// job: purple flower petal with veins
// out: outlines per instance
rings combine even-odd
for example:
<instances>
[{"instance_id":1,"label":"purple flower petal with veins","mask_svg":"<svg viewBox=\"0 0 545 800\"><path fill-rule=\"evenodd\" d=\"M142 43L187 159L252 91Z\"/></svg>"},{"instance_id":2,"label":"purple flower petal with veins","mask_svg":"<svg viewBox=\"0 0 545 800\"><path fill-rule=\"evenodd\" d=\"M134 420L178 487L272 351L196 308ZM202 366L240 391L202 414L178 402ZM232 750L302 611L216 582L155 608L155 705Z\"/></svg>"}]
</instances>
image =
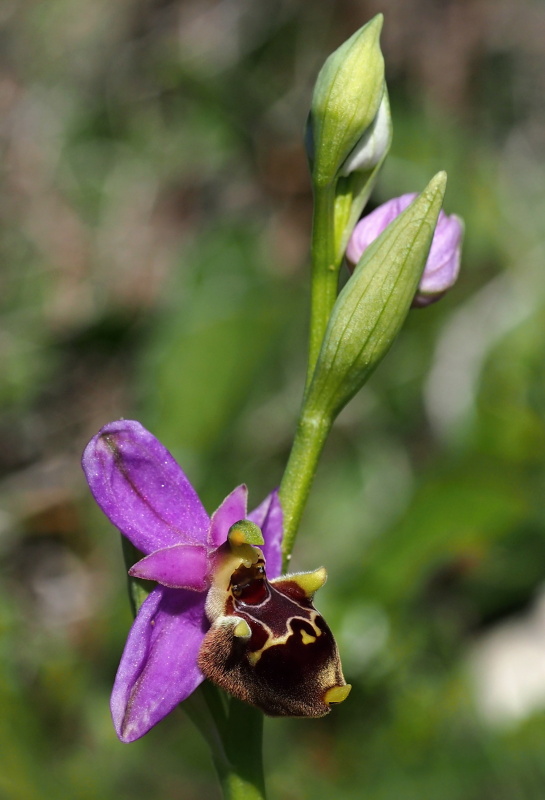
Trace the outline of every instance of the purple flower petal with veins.
<instances>
[{"instance_id":1,"label":"purple flower petal with veins","mask_svg":"<svg viewBox=\"0 0 545 800\"><path fill-rule=\"evenodd\" d=\"M441 210L438 220L428 258L418 289L413 302L413 307L423 307L440 299L456 282L460 266L463 231L463 221L455 215L447 215ZM360 220L355 227L348 244L346 252L347 263L351 269L355 267L368 247L402 211L404 211L417 196L416 194L404 194L385 203Z\"/></svg>"},{"instance_id":2,"label":"purple flower petal with veins","mask_svg":"<svg viewBox=\"0 0 545 800\"><path fill-rule=\"evenodd\" d=\"M114 525L140 550L146 554L158 549L181 543L205 543L209 524L209 518L197 494L182 470L167 449L137 421L121 420L106 425L89 443L83 454L82 464L91 490L98 504Z\"/></svg>"},{"instance_id":3,"label":"purple flower petal with veins","mask_svg":"<svg viewBox=\"0 0 545 800\"><path fill-rule=\"evenodd\" d=\"M193 692L204 678L197 664L197 657L208 626L204 612L205 594L184 590L175 590L158 585L142 605L129 633L114 684L110 704L115 729L122 742L131 742L141 737Z\"/></svg>"},{"instance_id":4,"label":"purple flower petal with veins","mask_svg":"<svg viewBox=\"0 0 545 800\"><path fill-rule=\"evenodd\" d=\"M210 518L185 474L166 448L137 421L119 420L106 425L90 442L84 452L82 465L95 500L110 520L145 556L131 568L130 575L157 581L158 585L142 605L129 634L112 691L111 708L116 732L122 741L129 742L139 738L193 692L204 678L197 664L197 657L209 625L205 610L206 597L210 585L216 551L224 546L231 526L247 517L261 528L265 544L263 548L269 576L276 579L281 573L282 512L277 493L273 491L254 512L246 513L247 490L245 486L236 487Z\"/></svg>"}]
</instances>

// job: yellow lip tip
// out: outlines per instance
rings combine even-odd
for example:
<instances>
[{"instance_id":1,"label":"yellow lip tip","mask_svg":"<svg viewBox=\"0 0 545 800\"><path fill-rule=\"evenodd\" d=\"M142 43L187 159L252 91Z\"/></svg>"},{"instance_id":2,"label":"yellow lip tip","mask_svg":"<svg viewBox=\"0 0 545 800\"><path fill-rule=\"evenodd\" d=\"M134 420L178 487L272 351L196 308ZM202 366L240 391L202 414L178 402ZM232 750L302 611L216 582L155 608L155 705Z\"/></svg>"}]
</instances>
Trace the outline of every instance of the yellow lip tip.
<instances>
[{"instance_id":1,"label":"yellow lip tip","mask_svg":"<svg viewBox=\"0 0 545 800\"><path fill-rule=\"evenodd\" d=\"M341 686L335 686L327 690L324 696L324 702L329 705L330 704L338 704L344 701L349 695L352 688L350 684L346 684Z\"/></svg>"},{"instance_id":2,"label":"yellow lip tip","mask_svg":"<svg viewBox=\"0 0 545 800\"><path fill-rule=\"evenodd\" d=\"M245 639L251 637L251 630L248 624L245 620L241 620L235 627L233 631L234 637L241 638Z\"/></svg>"}]
</instances>

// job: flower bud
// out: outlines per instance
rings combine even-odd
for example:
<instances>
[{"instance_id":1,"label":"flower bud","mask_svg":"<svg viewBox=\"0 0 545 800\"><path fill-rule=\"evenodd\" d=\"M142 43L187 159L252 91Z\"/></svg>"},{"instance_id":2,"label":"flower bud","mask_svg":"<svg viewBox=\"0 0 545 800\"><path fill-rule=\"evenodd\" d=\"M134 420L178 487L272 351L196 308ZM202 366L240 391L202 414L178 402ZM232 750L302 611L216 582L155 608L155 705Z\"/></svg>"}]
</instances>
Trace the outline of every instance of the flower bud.
<instances>
[{"instance_id":1,"label":"flower bud","mask_svg":"<svg viewBox=\"0 0 545 800\"><path fill-rule=\"evenodd\" d=\"M352 276L339 295L332 312L305 404L305 414L310 418L332 420L361 387L389 349L405 320L427 260L446 185L446 173L438 173L418 198L397 217L365 251Z\"/></svg>"},{"instance_id":2,"label":"flower bud","mask_svg":"<svg viewBox=\"0 0 545 800\"><path fill-rule=\"evenodd\" d=\"M314 91L306 138L308 152L315 184L323 186L332 184L346 159L371 129L377 117L380 117L380 130L384 128L386 107L379 116L379 109L385 92L384 71L384 62L379 43L383 17L379 14L352 36L327 59L318 76ZM378 129L374 135L378 144L371 144L363 156L363 161L376 157L380 161ZM366 145L365 141L361 147L365 151Z\"/></svg>"},{"instance_id":3,"label":"flower bud","mask_svg":"<svg viewBox=\"0 0 545 800\"><path fill-rule=\"evenodd\" d=\"M461 246L463 235L463 221L455 215L446 215L442 210L439 215L428 258L412 304L416 307L424 307L438 300L454 285L458 277L461 255ZM407 208L417 195L413 193L395 198L383 204L361 220L356 226L349 241L346 252L346 257L349 268L353 269L371 243Z\"/></svg>"},{"instance_id":4,"label":"flower bud","mask_svg":"<svg viewBox=\"0 0 545 800\"><path fill-rule=\"evenodd\" d=\"M380 169L390 147L393 132L386 86L376 117L341 167L335 189L335 231L338 262L340 266L349 238L360 215L372 191Z\"/></svg>"},{"instance_id":5,"label":"flower bud","mask_svg":"<svg viewBox=\"0 0 545 800\"><path fill-rule=\"evenodd\" d=\"M359 172L373 169L382 159L389 148L392 135L392 126L388 96L385 90L377 113L374 120L361 138L340 169L340 176L347 177L353 172Z\"/></svg>"}]
</instances>

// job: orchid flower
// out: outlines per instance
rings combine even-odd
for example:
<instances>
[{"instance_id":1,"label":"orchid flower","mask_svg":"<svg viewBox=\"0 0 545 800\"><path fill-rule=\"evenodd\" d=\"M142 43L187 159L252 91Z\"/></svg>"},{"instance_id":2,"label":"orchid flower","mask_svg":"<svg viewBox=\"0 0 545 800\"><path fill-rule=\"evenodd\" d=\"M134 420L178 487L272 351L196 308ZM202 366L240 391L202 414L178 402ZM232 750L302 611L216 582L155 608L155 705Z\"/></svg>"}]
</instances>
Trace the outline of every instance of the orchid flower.
<instances>
[{"instance_id":1,"label":"orchid flower","mask_svg":"<svg viewBox=\"0 0 545 800\"><path fill-rule=\"evenodd\" d=\"M413 303L413 307L424 307L440 299L456 282L460 266L463 231L463 221L457 216L440 211L428 258ZM350 269L354 268L368 247L413 201L418 195L411 193L389 200L361 219L354 228L346 250L346 258Z\"/></svg>"},{"instance_id":2,"label":"orchid flower","mask_svg":"<svg viewBox=\"0 0 545 800\"><path fill-rule=\"evenodd\" d=\"M192 484L167 449L137 421L121 420L106 425L89 443L83 455L83 468L93 495L108 518L144 556L128 572L132 576L158 582L140 608L126 642L112 692L111 709L116 733L126 743L139 738L190 695L206 676L238 698L247 701L271 715L322 716L330 711L329 704L343 701L350 689L344 681L336 644L326 623L311 604L314 593L326 580L326 570L281 577L282 508L275 490L253 511L247 515L247 489L243 484L234 489L209 518Z\"/></svg>"}]
</instances>

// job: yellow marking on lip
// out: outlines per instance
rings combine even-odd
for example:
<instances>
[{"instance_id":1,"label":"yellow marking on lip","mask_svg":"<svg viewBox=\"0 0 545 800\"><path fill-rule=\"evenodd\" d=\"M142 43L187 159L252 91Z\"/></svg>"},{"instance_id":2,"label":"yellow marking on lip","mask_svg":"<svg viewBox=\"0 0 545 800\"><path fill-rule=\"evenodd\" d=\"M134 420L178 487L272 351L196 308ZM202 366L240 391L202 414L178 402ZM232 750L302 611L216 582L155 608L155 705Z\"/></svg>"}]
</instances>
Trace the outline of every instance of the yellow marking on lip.
<instances>
[{"instance_id":1,"label":"yellow marking on lip","mask_svg":"<svg viewBox=\"0 0 545 800\"><path fill-rule=\"evenodd\" d=\"M260 659L263 653L272 646L285 644L294 633L292 626L292 619L303 619L295 615L286 620L287 632L282 636L275 637L269 627L261 622L262 627L267 631L269 635L267 640L263 647L256 651L247 653L247 658L251 666L255 666ZM316 636L314 637L301 629L302 640L303 644L309 644L322 634L315 621L319 614L316 610L312 610L310 618L303 620L309 623L314 629Z\"/></svg>"},{"instance_id":2,"label":"yellow marking on lip","mask_svg":"<svg viewBox=\"0 0 545 800\"><path fill-rule=\"evenodd\" d=\"M349 695L352 688L350 684L346 684L342 686L335 686L327 690L324 696L324 702L327 704L337 704L343 702Z\"/></svg>"},{"instance_id":3,"label":"yellow marking on lip","mask_svg":"<svg viewBox=\"0 0 545 800\"><path fill-rule=\"evenodd\" d=\"M246 620L242 619L235 627L233 631L234 636L238 638L249 638L251 635L251 629Z\"/></svg>"},{"instance_id":4,"label":"yellow marking on lip","mask_svg":"<svg viewBox=\"0 0 545 800\"><path fill-rule=\"evenodd\" d=\"M258 662L261 657L262 651L257 651L255 652L251 652L247 654L247 658L251 666L254 667Z\"/></svg>"}]
</instances>

